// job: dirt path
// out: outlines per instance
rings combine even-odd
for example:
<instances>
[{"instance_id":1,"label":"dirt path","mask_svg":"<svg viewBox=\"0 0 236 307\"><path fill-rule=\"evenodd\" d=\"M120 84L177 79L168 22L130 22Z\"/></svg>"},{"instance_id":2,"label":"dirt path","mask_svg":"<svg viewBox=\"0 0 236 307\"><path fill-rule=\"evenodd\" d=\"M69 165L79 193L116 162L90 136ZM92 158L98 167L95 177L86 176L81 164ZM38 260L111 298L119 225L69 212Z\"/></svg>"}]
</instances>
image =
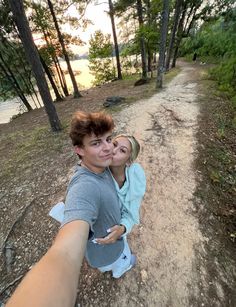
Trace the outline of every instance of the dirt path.
<instances>
[{"instance_id":1,"label":"dirt path","mask_svg":"<svg viewBox=\"0 0 236 307\"><path fill-rule=\"evenodd\" d=\"M141 225L136 228L129 240L133 251L137 254L138 262L136 269L131 272L119 283L120 292L114 306L165 306L191 306L191 297L200 297L197 274L195 264L195 257L194 248L201 243L204 239L199 230L198 222L192 213L194 209L192 200L196 184L193 163L196 152L196 140L195 135L197 127L197 118L199 111L197 100L197 83L192 81L190 76L194 74L194 70L191 66L183 68L182 72L170 83L166 89L147 100L139 102L120 113L117 119L122 120L122 124L119 128L135 135L142 143L142 150L139 160L146 171L147 179L147 192L143 203Z\"/></svg>"}]
</instances>

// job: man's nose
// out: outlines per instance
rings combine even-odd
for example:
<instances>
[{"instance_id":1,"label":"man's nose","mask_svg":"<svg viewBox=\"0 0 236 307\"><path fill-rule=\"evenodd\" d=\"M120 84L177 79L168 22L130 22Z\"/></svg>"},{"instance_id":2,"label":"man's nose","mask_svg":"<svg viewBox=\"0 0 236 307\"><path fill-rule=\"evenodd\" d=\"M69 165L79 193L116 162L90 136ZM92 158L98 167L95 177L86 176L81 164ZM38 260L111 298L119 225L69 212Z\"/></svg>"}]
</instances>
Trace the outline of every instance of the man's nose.
<instances>
[{"instance_id":1,"label":"man's nose","mask_svg":"<svg viewBox=\"0 0 236 307\"><path fill-rule=\"evenodd\" d=\"M113 144L110 142L104 142L103 149L104 150L109 151L107 150L112 150L113 148Z\"/></svg>"}]
</instances>

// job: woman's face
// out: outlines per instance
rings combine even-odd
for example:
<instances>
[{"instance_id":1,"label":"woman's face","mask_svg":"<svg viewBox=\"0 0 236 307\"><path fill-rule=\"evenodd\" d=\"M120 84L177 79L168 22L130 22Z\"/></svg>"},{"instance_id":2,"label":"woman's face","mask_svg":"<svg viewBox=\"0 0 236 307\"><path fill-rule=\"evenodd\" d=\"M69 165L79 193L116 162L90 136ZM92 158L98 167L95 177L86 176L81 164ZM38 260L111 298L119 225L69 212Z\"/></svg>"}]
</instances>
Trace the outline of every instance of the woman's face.
<instances>
[{"instance_id":1,"label":"woman's face","mask_svg":"<svg viewBox=\"0 0 236 307\"><path fill-rule=\"evenodd\" d=\"M131 145L129 141L126 137L119 137L113 140L114 147L113 154L113 156L111 166L122 166L130 162L131 150L132 150Z\"/></svg>"}]
</instances>

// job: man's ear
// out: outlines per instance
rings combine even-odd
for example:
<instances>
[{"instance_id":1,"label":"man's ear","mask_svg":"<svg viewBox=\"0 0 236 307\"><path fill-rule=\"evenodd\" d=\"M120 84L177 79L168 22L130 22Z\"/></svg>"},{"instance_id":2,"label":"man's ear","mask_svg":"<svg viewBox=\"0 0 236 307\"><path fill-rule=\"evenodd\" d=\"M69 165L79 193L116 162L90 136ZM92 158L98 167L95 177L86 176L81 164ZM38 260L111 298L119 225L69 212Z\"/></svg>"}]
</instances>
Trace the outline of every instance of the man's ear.
<instances>
[{"instance_id":1,"label":"man's ear","mask_svg":"<svg viewBox=\"0 0 236 307\"><path fill-rule=\"evenodd\" d=\"M76 154L81 156L81 158L84 154L84 151L82 147L76 146L75 145L74 150Z\"/></svg>"}]
</instances>

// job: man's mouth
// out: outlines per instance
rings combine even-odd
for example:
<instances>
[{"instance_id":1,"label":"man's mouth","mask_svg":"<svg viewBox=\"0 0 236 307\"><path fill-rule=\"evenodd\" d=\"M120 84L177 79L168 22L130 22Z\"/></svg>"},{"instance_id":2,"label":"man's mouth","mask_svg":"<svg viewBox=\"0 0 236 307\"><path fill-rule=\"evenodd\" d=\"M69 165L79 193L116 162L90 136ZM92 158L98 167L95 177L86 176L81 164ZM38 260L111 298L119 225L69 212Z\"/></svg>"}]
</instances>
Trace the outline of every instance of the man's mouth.
<instances>
[{"instance_id":1,"label":"man's mouth","mask_svg":"<svg viewBox=\"0 0 236 307\"><path fill-rule=\"evenodd\" d=\"M113 153L106 155L100 158L107 160L105 159L111 159L113 157Z\"/></svg>"}]
</instances>

